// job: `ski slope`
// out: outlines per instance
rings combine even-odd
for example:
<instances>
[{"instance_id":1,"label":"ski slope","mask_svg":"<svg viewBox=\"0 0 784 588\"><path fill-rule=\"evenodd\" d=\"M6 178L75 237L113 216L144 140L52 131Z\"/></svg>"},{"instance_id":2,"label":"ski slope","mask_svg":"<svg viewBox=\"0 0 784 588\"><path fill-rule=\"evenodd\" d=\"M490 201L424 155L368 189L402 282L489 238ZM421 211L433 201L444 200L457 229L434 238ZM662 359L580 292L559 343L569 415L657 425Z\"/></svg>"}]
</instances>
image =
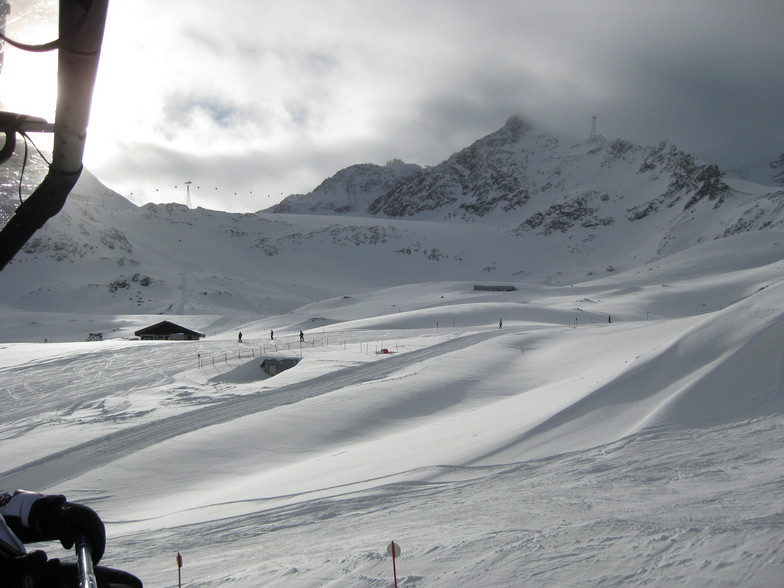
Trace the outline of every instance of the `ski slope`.
<instances>
[{"instance_id":1,"label":"ski slope","mask_svg":"<svg viewBox=\"0 0 784 588\"><path fill-rule=\"evenodd\" d=\"M660 265L559 288L519 284L515 292L473 292L471 282L417 283L313 302L288 313L234 325L197 342L147 342L127 340L145 317L114 317L123 328L116 339L86 343L3 343L0 347L0 387L6 398L0 430L4 485L60 493L93 506L106 521L109 541L104 562L137 573L150 586L176 586L176 552L183 553L185 586L392 586L392 564L384 549L391 539L403 548L397 564L400 586L776 586L784 575L784 503L781 474L784 469L784 341L782 265L766 251L745 250L712 262L704 251L661 260ZM298 366L271 378L259 368L261 357L301 357ZM54 339L87 317L72 315ZM49 555L66 556L50 544Z\"/></svg>"}]
</instances>

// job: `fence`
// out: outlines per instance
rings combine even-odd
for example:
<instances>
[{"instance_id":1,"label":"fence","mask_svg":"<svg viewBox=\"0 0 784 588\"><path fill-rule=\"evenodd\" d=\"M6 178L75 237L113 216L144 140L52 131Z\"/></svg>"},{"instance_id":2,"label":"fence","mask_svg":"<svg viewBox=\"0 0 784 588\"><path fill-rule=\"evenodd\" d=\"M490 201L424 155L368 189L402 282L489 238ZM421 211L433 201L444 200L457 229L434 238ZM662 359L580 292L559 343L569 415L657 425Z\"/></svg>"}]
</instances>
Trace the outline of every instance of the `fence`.
<instances>
[{"instance_id":1,"label":"fence","mask_svg":"<svg viewBox=\"0 0 784 588\"><path fill-rule=\"evenodd\" d=\"M235 360L252 359L256 357L260 358L272 354L295 350L302 356L302 350L306 348L329 347L329 338L291 343L282 342L268 345L251 345L235 351L223 351L218 354L213 354L208 358L202 357L201 353L197 354L199 368L209 365L215 366L218 362L228 363L230 359ZM360 353L369 355L374 354L398 353L398 347L395 343L395 352L390 351L389 347L384 347L383 340L380 345L368 343L352 343L351 347L358 345ZM346 350L350 349L347 341L336 344Z\"/></svg>"}]
</instances>

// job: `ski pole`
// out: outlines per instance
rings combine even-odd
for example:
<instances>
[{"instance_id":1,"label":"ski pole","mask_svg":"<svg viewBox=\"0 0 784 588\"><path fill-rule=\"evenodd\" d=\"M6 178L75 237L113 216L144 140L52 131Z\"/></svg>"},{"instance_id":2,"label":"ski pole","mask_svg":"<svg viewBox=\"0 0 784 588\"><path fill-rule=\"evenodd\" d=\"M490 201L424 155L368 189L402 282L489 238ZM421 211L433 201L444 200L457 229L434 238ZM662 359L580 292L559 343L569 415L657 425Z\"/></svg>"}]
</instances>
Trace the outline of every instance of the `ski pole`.
<instances>
[{"instance_id":1,"label":"ski pole","mask_svg":"<svg viewBox=\"0 0 784 588\"><path fill-rule=\"evenodd\" d=\"M85 536L80 535L75 542L76 547L77 565L79 580L79 588L98 588L98 584L95 575L93 567L91 548Z\"/></svg>"}]
</instances>

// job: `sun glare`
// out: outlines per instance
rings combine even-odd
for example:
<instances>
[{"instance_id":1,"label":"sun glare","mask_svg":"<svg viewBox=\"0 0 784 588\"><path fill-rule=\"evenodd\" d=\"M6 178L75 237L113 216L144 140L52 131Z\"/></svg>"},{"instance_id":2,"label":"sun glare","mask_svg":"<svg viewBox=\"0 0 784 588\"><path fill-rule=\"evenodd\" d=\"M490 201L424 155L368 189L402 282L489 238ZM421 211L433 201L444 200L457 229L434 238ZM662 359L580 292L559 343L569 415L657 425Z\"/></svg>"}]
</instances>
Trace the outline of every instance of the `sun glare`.
<instances>
[{"instance_id":1,"label":"sun glare","mask_svg":"<svg viewBox=\"0 0 784 588\"><path fill-rule=\"evenodd\" d=\"M0 77L0 106L3 110L40 117L53 121L56 104L57 90L57 52L31 52L16 48L6 42L5 46L3 67ZM57 4L47 1L19 0L11 4L11 10L7 18L5 33L10 38L18 42L32 45L41 44L54 40L58 34L58 15Z\"/></svg>"},{"instance_id":2,"label":"sun glare","mask_svg":"<svg viewBox=\"0 0 784 588\"><path fill-rule=\"evenodd\" d=\"M85 165L100 167L116 160L122 150L119 144L137 142L144 130L150 128L153 113L160 110L158 88L161 84L160 77L165 76L166 68L164 56L156 53L151 59L148 54L154 50L139 40L138 30L142 27L150 25L144 21L147 14L136 2L130 3L110 3L95 86L92 98L85 154Z\"/></svg>"},{"instance_id":3,"label":"sun glare","mask_svg":"<svg viewBox=\"0 0 784 588\"><path fill-rule=\"evenodd\" d=\"M0 88L0 102L3 110L45 118L49 121L53 122L56 104L57 86L57 53L30 53L6 46L6 48Z\"/></svg>"},{"instance_id":4,"label":"sun glare","mask_svg":"<svg viewBox=\"0 0 784 588\"><path fill-rule=\"evenodd\" d=\"M149 101L149 92L134 79L133 73L138 65L138 53L144 49L136 46L133 34L128 29L129 16L136 17L141 11L119 5L110 10L98 74L91 104L85 160L103 161L114 157L116 140L134 135L140 126L138 113ZM57 101L57 87L58 51L38 52L25 51L6 43L4 60L0 76L0 110L39 117L54 123ZM12 0L5 32L8 37L21 43L33 45L46 43L58 38L58 2L50 0ZM47 150L48 135L32 135L33 140Z\"/></svg>"}]
</instances>

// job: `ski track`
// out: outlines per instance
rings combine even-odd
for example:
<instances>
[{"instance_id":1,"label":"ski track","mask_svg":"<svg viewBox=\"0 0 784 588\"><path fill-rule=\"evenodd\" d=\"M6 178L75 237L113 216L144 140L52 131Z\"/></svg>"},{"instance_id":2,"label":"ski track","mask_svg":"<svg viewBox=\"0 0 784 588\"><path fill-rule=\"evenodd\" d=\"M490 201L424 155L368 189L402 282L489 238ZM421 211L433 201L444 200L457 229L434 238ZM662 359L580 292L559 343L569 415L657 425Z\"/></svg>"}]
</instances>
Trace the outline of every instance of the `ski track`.
<instances>
[{"instance_id":1,"label":"ski track","mask_svg":"<svg viewBox=\"0 0 784 588\"><path fill-rule=\"evenodd\" d=\"M33 371L28 364L0 372L3 380L9 382L5 387L9 394L18 400L4 410L4 421L11 422L50 413L57 413L76 403L86 404L99 401L136 388L172 382L173 378L158 365L153 365L146 359L150 350L129 348L122 352L126 355L121 362L118 352L107 358L104 351L90 356L81 356L75 370L73 359L56 358L39 363ZM189 355L178 359L173 371L194 361ZM19 385L27 392L22 397L13 392ZM41 390L52 390L52 382L57 382L56 392L45 393ZM176 359L167 354L162 360L171 361ZM140 369L140 363L146 368Z\"/></svg>"},{"instance_id":2,"label":"ski track","mask_svg":"<svg viewBox=\"0 0 784 588\"><path fill-rule=\"evenodd\" d=\"M325 577L339 577L345 586L389 586L388 563L381 554L388 538L378 532L380 528L395 534L405 550L399 570L419 576L421 583L404 581L402 586L578 586L682 585L699 586L778 586L783 506L778 479L784 453L769 440L780 435L784 422L780 416L704 428L665 427L646 431L588 450L530 461L489 466L431 466L432 481L395 482L334 497L299 500L293 504L259 510L253 513L206 521L176 528L177 549L187 553L192 586L226 585L239 574L249 574L242 585L281 586L326 586ZM109 548L112 561L130 568L142 566L151 585L170 585L170 553L161 554L172 541L172 527L119 536ZM250 568L222 571L217 555L227 549L240 552ZM751 474L757 478L757 493L751 501L743 491ZM319 528L302 543L302 528ZM472 495L470 516L465 516L465 496ZM715 549L717 539L730 542L720 553Z\"/></svg>"},{"instance_id":3,"label":"ski track","mask_svg":"<svg viewBox=\"0 0 784 588\"><path fill-rule=\"evenodd\" d=\"M106 435L55 453L4 472L0 475L5 481L6 488L47 488L76 477L86 472L171 438L210 426L224 423L238 418L323 395L341 388L387 377L392 373L418 363L474 345L506 333L491 331L462 336L416 352L388 356L373 362L347 368L283 387L273 391L266 390L250 395L232 397L220 402ZM101 385L89 396L104 398L106 392ZM113 394L119 388L114 380L112 387Z\"/></svg>"},{"instance_id":4,"label":"ski track","mask_svg":"<svg viewBox=\"0 0 784 588\"><path fill-rule=\"evenodd\" d=\"M184 309L189 297L188 288L188 281L186 272L182 272L180 275L180 286L179 284L180 299L175 314L182 315L184 311Z\"/></svg>"}]
</instances>

